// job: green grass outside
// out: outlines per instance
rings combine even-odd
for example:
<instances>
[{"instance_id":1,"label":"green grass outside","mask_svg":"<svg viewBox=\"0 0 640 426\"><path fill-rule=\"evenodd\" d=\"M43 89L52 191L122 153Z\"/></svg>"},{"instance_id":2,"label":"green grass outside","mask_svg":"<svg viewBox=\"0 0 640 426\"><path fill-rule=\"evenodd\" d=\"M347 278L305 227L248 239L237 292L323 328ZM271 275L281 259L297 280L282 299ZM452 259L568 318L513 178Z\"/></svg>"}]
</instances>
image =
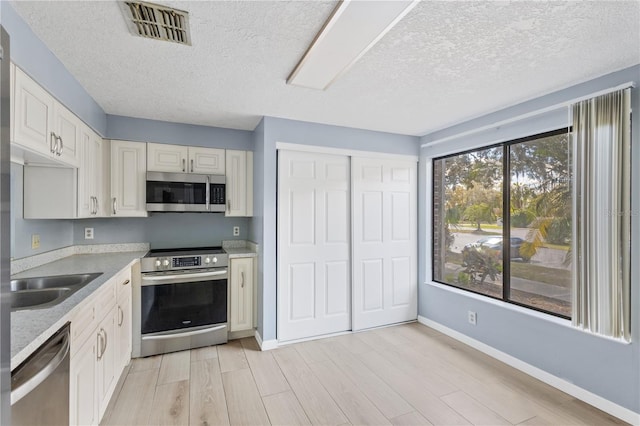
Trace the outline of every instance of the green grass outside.
<instances>
[{"instance_id":1,"label":"green grass outside","mask_svg":"<svg viewBox=\"0 0 640 426\"><path fill-rule=\"evenodd\" d=\"M562 269L550 268L538 265L522 262L515 261L511 263L511 274L514 277L550 284L567 288L571 288L571 271ZM447 252L446 258L449 263L462 264L462 253Z\"/></svg>"}]
</instances>

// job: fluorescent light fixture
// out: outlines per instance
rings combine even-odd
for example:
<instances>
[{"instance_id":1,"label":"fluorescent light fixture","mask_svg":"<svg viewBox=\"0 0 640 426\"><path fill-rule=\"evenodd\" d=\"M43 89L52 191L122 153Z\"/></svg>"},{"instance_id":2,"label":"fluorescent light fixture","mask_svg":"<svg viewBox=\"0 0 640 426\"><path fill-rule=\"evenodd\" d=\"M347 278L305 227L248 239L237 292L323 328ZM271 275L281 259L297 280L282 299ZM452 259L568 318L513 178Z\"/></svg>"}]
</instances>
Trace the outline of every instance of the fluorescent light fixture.
<instances>
[{"instance_id":1,"label":"fluorescent light fixture","mask_svg":"<svg viewBox=\"0 0 640 426\"><path fill-rule=\"evenodd\" d=\"M374 1L351 0L345 0L340 2L293 71L287 80L288 84L310 88L324 90L342 75L370 49L416 5L419 0Z\"/></svg>"}]
</instances>

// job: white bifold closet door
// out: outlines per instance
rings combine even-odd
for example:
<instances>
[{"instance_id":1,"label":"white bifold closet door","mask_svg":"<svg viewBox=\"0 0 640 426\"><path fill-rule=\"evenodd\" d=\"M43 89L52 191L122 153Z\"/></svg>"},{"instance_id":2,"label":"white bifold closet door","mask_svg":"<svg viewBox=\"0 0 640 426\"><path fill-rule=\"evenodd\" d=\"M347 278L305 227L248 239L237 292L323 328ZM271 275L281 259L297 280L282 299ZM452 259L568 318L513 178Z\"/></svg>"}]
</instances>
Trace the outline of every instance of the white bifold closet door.
<instances>
[{"instance_id":1,"label":"white bifold closet door","mask_svg":"<svg viewBox=\"0 0 640 426\"><path fill-rule=\"evenodd\" d=\"M350 172L349 157L345 156L308 153L280 150L278 156L278 319L278 341L285 341L351 330L351 285Z\"/></svg>"},{"instance_id":2,"label":"white bifold closet door","mask_svg":"<svg viewBox=\"0 0 640 426\"><path fill-rule=\"evenodd\" d=\"M388 159L371 159L352 157L353 225L353 331L417 319L417 162Z\"/></svg>"}]
</instances>

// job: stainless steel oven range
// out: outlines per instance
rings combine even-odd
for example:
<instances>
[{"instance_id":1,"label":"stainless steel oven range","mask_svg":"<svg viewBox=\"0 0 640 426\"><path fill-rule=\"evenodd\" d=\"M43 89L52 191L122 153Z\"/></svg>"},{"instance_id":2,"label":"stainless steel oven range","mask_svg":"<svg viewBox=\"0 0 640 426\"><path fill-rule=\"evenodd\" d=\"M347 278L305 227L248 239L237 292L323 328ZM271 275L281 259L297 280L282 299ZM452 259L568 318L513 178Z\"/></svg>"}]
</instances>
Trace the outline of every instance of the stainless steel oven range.
<instances>
[{"instance_id":1,"label":"stainless steel oven range","mask_svg":"<svg viewBox=\"0 0 640 426\"><path fill-rule=\"evenodd\" d=\"M151 250L141 261L141 278L139 286L133 286L133 357L140 357L218 344L227 342L228 327L227 301L228 287L228 256L221 247L206 247L202 248L169 249Z\"/></svg>"}]
</instances>

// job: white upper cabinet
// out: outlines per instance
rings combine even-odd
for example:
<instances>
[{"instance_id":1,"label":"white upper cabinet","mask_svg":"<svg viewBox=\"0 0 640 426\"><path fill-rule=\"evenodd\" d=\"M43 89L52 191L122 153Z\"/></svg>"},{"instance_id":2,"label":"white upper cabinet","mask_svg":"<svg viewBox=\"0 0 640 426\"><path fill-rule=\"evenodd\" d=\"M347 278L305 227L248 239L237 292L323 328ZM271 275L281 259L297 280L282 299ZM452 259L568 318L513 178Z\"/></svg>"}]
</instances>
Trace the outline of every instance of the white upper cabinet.
<instances>
[{"instance_id":1,"label":"white upper cabinet","mask_svg":"<svg viewBox=\"0 0 640 426\"><path fill-rule=\"evenodd\" d=\"M15 85L14 142L22 147L47 156L55 155L55 148L56 140L53 134L53 117L54 101L53 97L34 81L25 74L21 69L15 67Z\"/></svg>"},{"instance_id":2,"label":"white upper cabinet","mask_svg":"<svg viewBox=\"0 0 640 426\"><path fill-rule=\"evenodd\" d=\"M184 146L164 144L148 143L147 146L147 167L149 171L183 173L187 172L187 167L188 147Z\"/></svg>"},{"instance_id":3,"label":"white upper cabinet","mask_svg":"<svg viewBox=\"0 0 640 426\"><path fill-rule=\"evenodd\" d=\"M197 147L189 147L188 152L189 162L188 160L189 172L194 173L206 174L223 175L225 174L225 150L221 149Z\"/></svg>"},{"instance_id":4,"label":"white upper cabinet","mask_svg":"<svg viewBox=\"0 0 640 426\"><path fill-rule=\"evenodd\" d=\"M162 172L189 173L212 174L225 174L225 150L199 147L190 147L178 145L147 143L147 167L149 171Z\"/></svg>"},{"instance_id":5,"label":"white upper cabinet","mask_svg":"<svg viewBox=\"0 0 640 426\"><path fill-rule=\"evenodd\" d=\"M111 216L125 217L130 216L147 216L146 207L146 147L147 143L111 140L111 198L108 202Z\"/></svg>"},{"instance_id":6,"label":"white upper cabinet","mask_svg":"<svg viewBox=\"0 0 640 426\"><path fill-rule=\"evenodd\" d=\"M30 163L53 163L71 167L78 167L80 163L80 144L82 121L56 100L44 89L24 73L21 69L14 66L14 96L12 143L28 152L38 154L38 158L34 160L30 155Z\"/></svg>"},{"instance_id":7,"label":"white upper cabinet","mask_svg":"<svg viewBox=\"0 0 640 426\"><path fill-rule=\"evenodd\" d=\"M81 154L81 159L80 166L78 170L78 216L79 218L108 216L107 204L109 195L105 183L108 179L108 161L105 160L106 154L104 145L108 145L108 141L103 141L101 137L84 125L81 130L80 148Z\"/></svg>"},{"instance_id":8,"label":"white upper cabinet","mask_svg":"<svg viewBox=\"0 0 640 426\"><path fill-rule=\"evenodd\" d=\"M249 151L230 150L226 150L226 209L225 216L253 216L253 152Z\"/></svg>"},{"instance_id":9,"label":"white upper cabinet","mask_svg":"<svg viewBox=\"0 0 640 426\"><path fill-rule=\"evenodd\" d=\"M55 101L54 106L53 136L57 142L56 151L55 155L59 157L65 164L78 167L80 163L80 147L81 129L83 125L82 121L61 104Z\"/></svg>"}]
</instances>

